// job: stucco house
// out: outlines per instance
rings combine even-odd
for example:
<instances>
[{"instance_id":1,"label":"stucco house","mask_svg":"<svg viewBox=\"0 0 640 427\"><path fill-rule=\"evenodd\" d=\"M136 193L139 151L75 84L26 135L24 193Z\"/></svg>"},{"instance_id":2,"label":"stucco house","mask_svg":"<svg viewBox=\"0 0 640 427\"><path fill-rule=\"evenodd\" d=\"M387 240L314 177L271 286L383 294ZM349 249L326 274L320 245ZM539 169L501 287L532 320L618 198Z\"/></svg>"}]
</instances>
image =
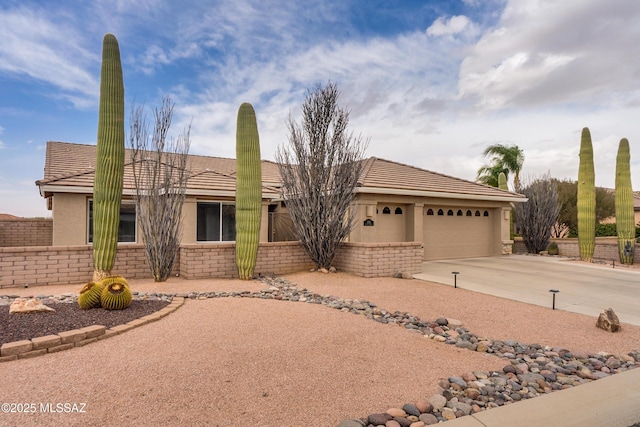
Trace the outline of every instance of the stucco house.
<instances>
[{"instance_id":1,"label":"stucco house","mask_svg":"<svg viewBox=\"0 0 640 427\"><path fill-rule=\"evenodd\" d=\"M352 208L356 210L357 223L348 240L353 243L400 242L422 242L425 260L494 256L510 252L512 242L509 238L509 215L511 204L526 201L522 195L384 159L373 157L366 159ZM60 142L47 142L44 178L35 182L53 216L53 246L89 245L92 240L92 198L97 146ZM183 244L211 244L234 241L235 219L235 159L189 155L190 175L183 212ZM270 161L262 161L263 192L261 243L288 239L277 218L286 218L286 200L281 200L279 189L280 182L278 165ZM134 193L130 153L127 149L119 241L123 244L141 242L137 232L135 205L132 198Z\"/></svg>"}]
</instances>

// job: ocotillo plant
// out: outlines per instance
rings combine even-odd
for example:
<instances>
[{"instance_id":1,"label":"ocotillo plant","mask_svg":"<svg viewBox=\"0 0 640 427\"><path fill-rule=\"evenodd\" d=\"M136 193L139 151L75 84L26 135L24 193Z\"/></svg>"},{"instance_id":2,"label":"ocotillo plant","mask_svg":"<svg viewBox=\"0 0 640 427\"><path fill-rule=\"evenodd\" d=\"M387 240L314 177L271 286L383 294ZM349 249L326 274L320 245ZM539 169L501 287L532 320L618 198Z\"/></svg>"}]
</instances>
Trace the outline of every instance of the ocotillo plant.
<instances>
[{"instance_id":1,"label":"ocotillo plant","mask_svg":"<svg viewBox=\"0 0 640 427\"><path fill-rule=\"evenodd\" d=\"M260 232L262 203L262 183L259 138L256 120L255 112L251 104L243 103L239 109L237 119L236 148L236 162L237 166L236 177L236 262L240 279L247 280L252 278L256 262Z\"/></svg>"},{"instance_id":2,"label":"ocotillo plant","mask_svg":"<svg viewBox=\"0 0 640 427\"><path fill-rule=\"evenodd\" d=\"M585 127L582 131L580 150L580 158L578 178L577 195L578 237L580 258L584 261L591 262L594 253L595 245L596 205L595 207L595 175L593 157L593 149L589 129Z\"/></svg>"},{"instance_id":3,"label":"ocotillo plant","mask_svg":"<svg viewBox=\"0 0 640 427\"><path fill-rule=\"evenodd\" d=\"M630 154L629 143L627 139L622 138L619 145L616 162L615 201L616 226L618 239L619 253L619 259L622 264L633 264L635 244L635 233L633 195L630 171Z\"/></svg>"},{"instance_id":4,"label":"ocotillo plant","mask_svg":"<svg viewBox=\"0 0 640 427\"><path fill-rule=\"evenodd\" d=\"M97 140L97 153L93 200L93 252L94 272L93 281L97 282L110 275L116 256L124 167L124 87L119 48L116 37L111 34L106 34L103 39L102 62L100 82L100 95Z\"/></svg>"}]
</instances>

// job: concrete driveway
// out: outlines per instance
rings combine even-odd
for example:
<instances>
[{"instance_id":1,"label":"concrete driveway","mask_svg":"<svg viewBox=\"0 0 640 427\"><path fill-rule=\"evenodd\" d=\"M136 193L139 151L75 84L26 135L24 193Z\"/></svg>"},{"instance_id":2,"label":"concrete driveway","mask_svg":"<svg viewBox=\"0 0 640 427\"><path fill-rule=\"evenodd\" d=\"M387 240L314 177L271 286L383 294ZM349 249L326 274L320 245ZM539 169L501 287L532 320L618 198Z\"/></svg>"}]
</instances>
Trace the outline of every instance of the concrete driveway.
<instances>
[{"instance_id":1,"label":"concrete driveway","mask_svg":"<svg viewBox=\"0 0 640 427\"><path fill-rule=\"evenodd\" d=\"M457 271L457 286L468 290L552 308L552 294L548 291L553 288L559 291L556 295L555 308L597 317L602 310L611 306L623 323L640 325L640 270L594 264L590 265L573 261L563 258L516 255L509 256L423 262L422 274L414 275L414 278L454 286L454 276L452 272Z\"/></svg>"}]
</instances>

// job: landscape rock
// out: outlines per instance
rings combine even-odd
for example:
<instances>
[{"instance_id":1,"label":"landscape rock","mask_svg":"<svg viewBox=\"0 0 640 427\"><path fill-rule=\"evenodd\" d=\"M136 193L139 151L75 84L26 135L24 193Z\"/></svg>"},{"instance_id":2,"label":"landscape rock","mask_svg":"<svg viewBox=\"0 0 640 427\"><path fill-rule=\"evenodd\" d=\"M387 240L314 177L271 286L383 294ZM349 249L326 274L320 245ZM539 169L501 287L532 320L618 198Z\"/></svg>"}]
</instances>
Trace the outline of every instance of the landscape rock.
<instances>
[{"instance_id":1,"label":"landscape rock","mask_svg":"<svg viewBox=\"0 0 640 427\"><path fill-rule=\"evenodd\" d=\"M30 313L39 312L54 311L56 310L43 304L40 300L36 299L31 299L17 298L10 304L9 313Z\"/></svg>"},{"instance_id":2,"label":"landscape rock","mask_svg":"<svg viewBox=\"0 0 640 427\"><path fill-rule=\"evenodd\" d=\"M620 322L618 317L615 313L612 308L608 308L601 312L597 320L596 325L599 328L609 332L618 332L621 328Z\"/></svg>"}]
</instances>

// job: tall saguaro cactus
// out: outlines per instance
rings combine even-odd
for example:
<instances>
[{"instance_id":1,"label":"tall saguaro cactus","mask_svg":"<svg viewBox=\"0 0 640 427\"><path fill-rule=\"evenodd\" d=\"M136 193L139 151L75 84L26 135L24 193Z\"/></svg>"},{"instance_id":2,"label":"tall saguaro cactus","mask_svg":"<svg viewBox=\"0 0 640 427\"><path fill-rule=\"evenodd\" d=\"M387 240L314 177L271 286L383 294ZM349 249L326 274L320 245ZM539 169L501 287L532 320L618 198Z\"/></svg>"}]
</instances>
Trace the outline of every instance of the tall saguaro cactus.
<instances>
[{"instance_id":1,"label":"tall saguaro cactus","mask_svg":"<svg viewBox=\"0 0 640 427\"><path fill-rule=\"evenodd\" d=\"M615 200L616 227L617 231L619 251L619 259L622 264L633 264L635 245L635 232L633 199L633 195L630 170L630 152L628 139L624 138L620 140L616 161Z\"/></svg>"},{"instance_id":2,"label":"tall saguaro cactus","mask_svg":"<svg viewBox=\"0 0 640 427\"><path fill-rule=\"evenodd\" d=\"M577 196L578 236L580 258L584 261L591 262L594 253L595 245L595 233L596 217L595 176L593 156L593 148L589 129L585 127L582 130L580 150L580 161L578 177Z\"/></svg>"},{"instance_id":3,"label":"tall saguaro cactus","mask_svg":"<svg viewBox=\"0 0 640 427\"><path fill-rule=\"evenodd\" d=\"M236 178L236 262L240 279L248 280L252 278L256 262L259 240L261 220L262 200L262 181L259 140L255 111L250 103L243 103L238 110L236 141L236 161L237 165Z\"/></svg>"},{"instance_id":4,"label":"tall saguaro cactus","mask_svg":"<svg viewBox=\"0 0 640 427\"><path fill-rule=\"evenodd\" d=\"M100 95L97 140L97 153L93 200L93 252L94 272L93 281L97 282L110 275L116 256L123 182L125 149L124 142L124 87L119 48L116 36L106 33L103 40L102 61L100 81Z\"/></svg>"}]
</instances>

